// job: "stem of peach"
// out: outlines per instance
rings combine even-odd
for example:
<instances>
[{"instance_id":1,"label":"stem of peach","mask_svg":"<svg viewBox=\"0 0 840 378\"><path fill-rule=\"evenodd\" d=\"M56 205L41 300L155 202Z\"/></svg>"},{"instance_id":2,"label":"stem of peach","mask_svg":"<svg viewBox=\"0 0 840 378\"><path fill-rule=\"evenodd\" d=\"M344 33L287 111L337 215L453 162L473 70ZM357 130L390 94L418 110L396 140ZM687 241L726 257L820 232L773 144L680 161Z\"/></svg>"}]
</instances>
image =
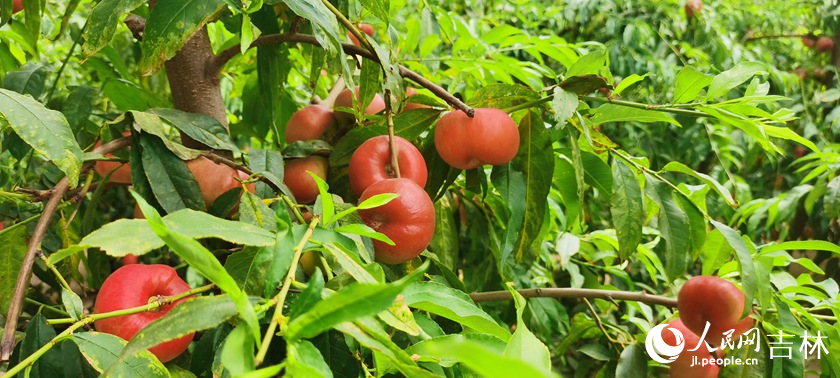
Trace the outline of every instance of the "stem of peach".
<instances>
[{"instance_id":1,"label":"stem of peach","mask_svg":"<svg viewBox=\"0 0 840 378\"><path fill-rule=\"evenodd\" d=\"M391 94L390 90L386 89L384 98L385 102L385 109L387 121L391 159L391 165L395 175L395 177L400 178L401 176L398 159L398 149L396 144L393 117L393 113L390 98L391 100Z\"/></svg>"}]
</instances>

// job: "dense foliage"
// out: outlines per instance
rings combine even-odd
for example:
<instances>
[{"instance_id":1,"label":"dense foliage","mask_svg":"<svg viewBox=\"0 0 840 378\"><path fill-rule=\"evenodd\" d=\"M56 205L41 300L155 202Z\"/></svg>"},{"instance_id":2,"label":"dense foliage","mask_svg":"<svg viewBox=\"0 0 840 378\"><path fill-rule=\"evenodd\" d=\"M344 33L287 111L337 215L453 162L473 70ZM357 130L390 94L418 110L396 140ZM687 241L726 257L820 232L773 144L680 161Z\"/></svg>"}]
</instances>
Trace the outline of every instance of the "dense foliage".
<instances>
[{"instance_id":1,"label":"dense foliage","mask_svg":"<svg viewBox=\"0 0 840 378\"><path fill-rule=\"evenodd\" d=\"M729 348L725 356L758 361L755 365L724 366L714 375L762 377L840 376L840 328L837 324L840 269L840 146L840 9L836 1L700 1L306 0L0 0L0 317L6 325L0 350L2 376L279 376L568 376L631 377L677 375L676 365L653 361L646 350L647 334L659 324L678 324L677 295L690 276L716 276L735 284L726 303L714 301L714 293L695 296L692 304L735 305L736 321L758 328L757 347ZM405 204L387 192L369 196L352 187L351 155L367 140L390 133L415 145L426 163L422 187L434 208L434 231L422 255L399 265L375 256L391 241L370 213ZM453 167L435 136L441 116L484 107L509 113L519 131L519 150L512 159L464 170ZM96 296L116 269L136 262L175 272L192 290L144 294L117 314L94 309L120 295ZM335 107L338 123L322 136L290 138L286 130L294 112L310 104ZM150 314L156 319L127 342L107 330L103 322ZM480 138L461 142L496 153L513 138ZM791 358L776 358L771 352L780 331L790 336ZM186 353L145 351L163 341L189 343ZM306 179L315 202L304 200L292 175ZM823 336L824 354L799 346L816 335ZM359 86L356 98L336 100L340 90ZM832 51L819 51L818 37L833 39ZM357 102L379 104L383 107L366 113ZM297 172L289 169L304 162L316 162Z\"/></svg>"}]
</instances>

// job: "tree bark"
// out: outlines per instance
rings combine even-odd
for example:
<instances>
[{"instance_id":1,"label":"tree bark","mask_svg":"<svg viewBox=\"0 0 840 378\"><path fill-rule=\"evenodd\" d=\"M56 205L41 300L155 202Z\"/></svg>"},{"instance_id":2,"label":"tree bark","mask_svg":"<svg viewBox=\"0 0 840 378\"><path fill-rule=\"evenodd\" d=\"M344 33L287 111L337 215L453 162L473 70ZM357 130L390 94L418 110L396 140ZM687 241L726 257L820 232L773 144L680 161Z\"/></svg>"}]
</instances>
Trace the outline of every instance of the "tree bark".
<instances>
[{"instance_id":1,"label":"tree bark","mask_svg":"<svg viewBox=\"0 0 840 378\"><path fill-rule=\"evenodd\" d=\"M229 124L221 91L221 78L219 72L212 69L208 63L213 61L214 56L206 28L203 27L193 35L176 55L165 63L165 67L175 108L186 112L207 114L219 121L222 125L228 128ZM200 144L182 135L182 141L187 147L200 148Z\"/></svg>"}]
</instances>

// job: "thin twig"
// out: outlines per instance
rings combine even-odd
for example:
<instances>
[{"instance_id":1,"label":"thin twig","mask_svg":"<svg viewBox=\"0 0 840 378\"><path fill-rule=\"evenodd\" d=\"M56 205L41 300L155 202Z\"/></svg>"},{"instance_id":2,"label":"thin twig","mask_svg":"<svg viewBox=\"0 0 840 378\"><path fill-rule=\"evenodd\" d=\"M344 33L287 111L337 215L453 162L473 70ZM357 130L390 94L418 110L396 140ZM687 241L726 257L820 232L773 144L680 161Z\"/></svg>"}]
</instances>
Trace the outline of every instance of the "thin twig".
<instances>
[{"instance_id":1,"label":"thin twig","mask_svg":"<svg viewBox=\"0 0 840 378\"><path fill-rule=\"evenodd\" d=\"M788 38L816 37L815 35L811 34L784 33L780 34L772 34L757 36L753 36L749 37L744 40L746 42L750 42L756 40L765 39Z\"/></svg>"},{"instance_id":2,"label":"thin twig","mask_svg":"<svg viewBox=\"0 0 840 378\"><path fill-rule=\"evenodd\" d=\"M23 193L30 196L31 200L37 202L47 200L49 199L54 191L54 188L44 190L24 188L15 188L15 192ZM67 192L65 198L69 200L77 200L85 196L90 189L95 189L100 185L101 181L94 181L88 186L84 186ZM118 184L109 182L107 186L127 186L130 184Z\"/></svg>"},{"instance_id":3,"label":"thin twig","mask_svg":"<svg viewBox=\"0 0 840 378\"><path fill-rule=\"evenodd\" d=\"M36 253L39 258L55 276L59 282L60 286L68 291L72 292L72 288L63 276L57 269L42 252L40 249Z\"/></svg>"},{"instance_id":4,"label":"thin twig","mask_svg":"<svg viewBox=\"0 0 840 378\"><path fill-rule=\"evenodd\" d=\"M321 218L315 215L310 223L308 229L294 249L294 252L290 267L287 273L282 287L279 293L272 300L276 305L275 310L267 329L259 350L255 358L255 365L258 366L263 362L265 358L279 322L283 320L282 310L296 272L297 267L304 248L308 242Z\"/></svg>"},{"instance_id":5,"label":"thin twig","mask_svg":"<svg viewBox=\"0 0 840 378\"><path fill-rule=\"evenodd\" d=\"M618 342L612 338L604 326L602 321L600 318L599 314L595 308L587 298L583 298L584 303L586 304L590 311L597 325L607 339L614 348L619 351L615 344Z\"/></svg>"},{"instance_id":6,"label":"thin twig","mask_svg":"<svg viewBox=\"0 0 840 378\"><path fill-rule=\"evenodd\" d=\"M634 166L635 168L653 176L667 185L687 199L690 203L694 203L688 194L684 193L679 187L663 177L660 173L642 165L622 153L622 152L615 148L610 148L610 151L616 156ZM694 205L695 208L708 220L715 220L706 211L698 206Z\"/></svg>"},{"instance_id":7,"label":"thin twig","mask_svg":"<svg viewBox=\"0 0 840 378\"><path fill-rule=\"evenodd\" d=\"M79 41L82 40L83 36L85 33L88 24L86 21L77 38L74 39L72 44L56 74L53 82L48 93L46 98L46 102L49 102L51 100L60 79L70 59L73 55L75 48L79 45Z\"/></svg>"},{"instance_id":8,"label":"thin twig","mask_svg":"<svg viewBox=\"0 0 840 378\"><path fill-rule=\"evenodd\" d=\"M401 77L408 79L427 89L453 107L465 112L470 117L474 116L474 110L440 86L430 81L419 74L399 64L399 72ZM313 35L281 33L282 34L272 34L260 36L251 44L250 48L281 43L304 43L319 46L320 45ZM217 72L231 59L240 53L240 47L237 45L224 50L206 63L210 66L208 72ZM366 50L347 43L342 43L341 46L345 53L362 57L374 61L379 62L379 58L375 55Z\"/></svg>"},{"instance_id":9,"label":"thin twig","mask_svg":"<svg viewBox=\"0 0 840 378\"><path fill-rule=\"evenodd\" d=\"M218 154L213 151L202 151L202 155L208 159L218 164L223 164L229 167L247 174L252 175L253 173L248 167L233 160L227 158Z\"/></svg>"},{"instance_id":10,"label":"thin twig","mask_svg":"<svg viewBox=\"0 0 840 378\"><path fill-rule=\"evenodd\" d=\"M327 0L322 0L325 6L336 16L337 20L345 26L348 30L359 42L364 48L372 53L376 53L373 47L362 32L354 25L333 5Z\"/></svg>"},{"instance_id":11,"label":"thin twig","mask_svg":"<svg viewBox=\"0 0 840 378\"><path fill-rule=\"evenodd\" d=\"M69 179L65 176L56 184L31 237L28 245L26 254L19 270L6 319L2 341L0 345L0 362L8 362L14 346L14 337L25 296L25 291L28 285L31 272L39 247L45 236L51 220L69 187ZM128 146L130 142L130 138L119 138L95 148L94 153L106 154ZM85 172L94 165L91 161L83 165L81 172Z\"/></svg>"},{"instance_id":12,"label":"thin twig","mask_svg":"<svg viewBox=\"0 0 840 378\"><path fill-rule=\"evenodd\" d=\"M652 105L628 101L618 100L607 98L588 96L578 96L582 100L604 103L609 103L617 105L647 110L654 110L669 113L695 117L710 117L710 115L706 113L698 111L682 109L672 107L664 105Z\"/></svg>"},{"instance_id":13,"label":"thin twig","mask_svg":"<svg viewBox=\"0 0 840 378\"><path fill-rule=\"evenodd\" d=\"M538 288L534 289L522 289L516 291L525 298L596 298L608 300L618 300L633 301L664 306L674 308L677 303L676 299L661 296L653 295L643 292L614 291L610 290L566 288ZM508 291L493 291L489 292L470 293L471 299L476 302L512 300L512 294Z\"/></svg>"},{"instance_id":14,"label":"thin twig","mask_svg":"<svg viewBox=\"0 0 840 378\"><path fill-rule=\"evenodd\" d=\"M394 129L393 114L391 103L391 94L390 90L386 89L384 98L385 104L385 112L387 123L390 152L390 165L395 177L400 179L401 175L398 158L398 148L396 142Z\"/></svg>"},{"instance_id":15,"label":"thin twig","mask_svg":"<svg viewBox=\"0 0 840 378\"><path fill-rule=\"evenodd\" d=\"M283 194L279 195L285 204L292 212L298 222L305 225L306 222L303 217L303 216L294 203L291 198Z\"/></svg>"}]
</instances>

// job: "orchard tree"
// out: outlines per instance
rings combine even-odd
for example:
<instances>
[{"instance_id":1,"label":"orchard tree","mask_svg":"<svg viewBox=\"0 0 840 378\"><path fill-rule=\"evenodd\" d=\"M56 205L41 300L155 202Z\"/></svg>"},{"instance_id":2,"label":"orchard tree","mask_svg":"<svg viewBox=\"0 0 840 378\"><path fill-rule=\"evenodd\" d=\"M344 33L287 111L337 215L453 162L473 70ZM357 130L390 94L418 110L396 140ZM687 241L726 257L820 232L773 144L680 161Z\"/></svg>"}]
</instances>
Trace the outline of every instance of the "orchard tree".
<instances>
[{"instance_id":1,"label":"orchard tree","mask_svg":"<svg viewBox=\"0 0 840 378\"><path fill-rule=\"evenodd\" d=\"M840 17L833 2L722 2L691 0L504 1L326 0L0 0L0 320L0 375L11 376L382 377L543 377L566 376L631 377L840 376L839 269L840 211L840 85Z\"/></svg>"}]
</instances>

